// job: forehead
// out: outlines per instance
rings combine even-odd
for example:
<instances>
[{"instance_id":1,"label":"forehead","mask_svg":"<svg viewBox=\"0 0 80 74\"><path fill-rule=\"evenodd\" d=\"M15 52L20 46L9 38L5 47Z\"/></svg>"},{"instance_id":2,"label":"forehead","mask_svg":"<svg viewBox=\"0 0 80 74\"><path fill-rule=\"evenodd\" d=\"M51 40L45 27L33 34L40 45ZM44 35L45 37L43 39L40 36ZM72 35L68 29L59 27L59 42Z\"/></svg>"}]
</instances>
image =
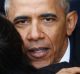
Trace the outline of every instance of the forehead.
<instances>
[{"instance_id":1,"label":"forehead","mask_svg":"<svg viewBox=\"0 0 80 74\"><path fill-rule=\"evenodd\" d=\"M11 0L11 6L19 6L17 7L21 6L25 6L31 8L29 7L33 7L37 8L39 5L42 6L46 5L47 6L54 6L59 4L60 2L60 0Z\"/></svg>"},{"instance_id":2,"label":"forehead","mask_svg":"<svg viewBox=\"0 0 80 74\"><path fill-rule=\"evenodd\" d=\"M62 0L9 0L13 3L23 4L27 4L40 3L45 3L43 4L47 3L50 4L48 3L60 2Z\"/></svg>"},{"instance_id":3,"label":"forehead","mask_svg":"<svg viewBox=\"0 0 80 74\"><path fill-rule=\"evenodd\" d=\"M34 15L34 16L38 14L38 15L44 13L54 13L55 14L60 12L58 11L61 11L60 14L63 10L64 9L60 7L60 1L62 0L9 0L11 1L10 4L11 2L10 10L8 11L12 12L9 14L14 14L14 17L15 16L24 15L28 14L26 15ZM14 13L14 12L15 12L16 13Z\"/></svg>"}]
</instances>

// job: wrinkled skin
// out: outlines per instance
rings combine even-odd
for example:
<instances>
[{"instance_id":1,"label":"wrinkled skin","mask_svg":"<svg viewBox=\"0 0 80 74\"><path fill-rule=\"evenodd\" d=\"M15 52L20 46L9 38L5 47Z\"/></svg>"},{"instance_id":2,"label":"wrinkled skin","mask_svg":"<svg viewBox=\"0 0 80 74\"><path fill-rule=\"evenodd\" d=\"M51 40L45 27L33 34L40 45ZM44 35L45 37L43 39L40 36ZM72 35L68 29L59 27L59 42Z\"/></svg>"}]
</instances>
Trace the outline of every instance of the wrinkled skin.
<instances>
[{"instance_id":1,"label":"wrinkled skin","mask_svg":"<svg viewBox=\"0 0 80 74\"><path fill-rule=\"evenodd\" d=\"M30 62L34 67L39 68L40 68L50 65L50 64L59 62L63 56L67 48L68 42L68 35L69 37L72 33L76 25L77 18L76 13L76 12L72 11L74 12L70 12L66 14L65 15L65 11L62 6L61 8L60 1L58 0L11 0L11 5L8 11L7 17L10 21L14 23L14 25L19 33L20 33L21 36L23 41L23 53L28 57Z\"/></svg>"}]
</instances>

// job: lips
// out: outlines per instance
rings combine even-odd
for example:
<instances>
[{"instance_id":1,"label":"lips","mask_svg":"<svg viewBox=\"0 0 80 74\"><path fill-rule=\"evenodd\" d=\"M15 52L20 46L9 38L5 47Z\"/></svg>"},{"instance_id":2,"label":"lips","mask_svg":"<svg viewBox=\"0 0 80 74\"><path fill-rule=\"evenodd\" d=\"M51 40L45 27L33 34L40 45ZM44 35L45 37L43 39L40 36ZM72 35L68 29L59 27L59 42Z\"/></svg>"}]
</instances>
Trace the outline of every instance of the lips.
<instances>
[{"instance_id":1,"label":"lips","mask_svg":"<svg viewBox=\"0 0 80 74\"><path fill-rule=\"evenodd\" d=\"M49 48L44 47L40 47L38 48L32 48L27 51L29 56L30 56L34 58L40 58L46 56L48 52Z\"/></svg>"}]
</instances>

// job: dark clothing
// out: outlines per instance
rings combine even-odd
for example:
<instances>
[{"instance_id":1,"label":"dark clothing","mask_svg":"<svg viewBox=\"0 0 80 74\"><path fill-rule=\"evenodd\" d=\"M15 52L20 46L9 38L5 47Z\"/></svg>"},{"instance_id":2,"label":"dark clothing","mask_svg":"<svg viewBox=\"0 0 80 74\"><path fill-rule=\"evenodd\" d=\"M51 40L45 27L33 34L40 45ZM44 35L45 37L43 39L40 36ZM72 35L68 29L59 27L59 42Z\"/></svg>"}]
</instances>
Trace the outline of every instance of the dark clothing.
<instances>
[{"instance_id":1,"label":"dark clothing","mask_svg":"<svg viewBox=\"0 0 80 74\"><path fill-rule=\"evenodd\" d=\"M40 69L37 74L53 74L57 73L60 69L64 68L68 68L71 67L69 63L65 62L61 62L63 63L53 64L51 65Z\"/></svg>"},{"instance_id":2,"label":"dark clothing","mask_svg":"<svg viewBox=\"0 0 80 74\"><path fill-rule=\"evenodd\" d=\"M18 70L16 69L23 70L20 68L23 68L23 65L25 68L25 64L24 66L23 64L23 60L22 47L22 42L21 38L19 34L14 27L13 24L2 16L0 14L0 74L5 74L8 72L6 71L13 70Z\"/></svg>"}]
</instances>

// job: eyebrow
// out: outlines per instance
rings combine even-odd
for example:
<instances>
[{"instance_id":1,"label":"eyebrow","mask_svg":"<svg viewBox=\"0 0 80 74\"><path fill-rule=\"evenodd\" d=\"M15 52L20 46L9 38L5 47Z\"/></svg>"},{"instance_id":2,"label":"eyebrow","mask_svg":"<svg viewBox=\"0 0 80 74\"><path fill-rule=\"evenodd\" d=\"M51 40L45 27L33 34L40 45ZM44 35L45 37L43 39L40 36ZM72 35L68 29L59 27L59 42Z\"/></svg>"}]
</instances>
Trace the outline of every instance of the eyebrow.
<instances>
[{"instance_id":1,"label":"eyebrow","mask_svg":"<svg viewBox=\"0 0 80 74\"><path fill-rule=\"evenodd\" d=\"M18 16L13 20L14 22L17 21L19 19L28 19L30 17L26 16Z\"/></svg>"},{"instance_id":2,"label":"eyebrow","mask_svg":"<svg viewBox=\"0 0 80 74\"><path fill-rule=\"evenodd\" d=\"M56 14L50 13L43 13L45 14L41 14L40 17L52 17L57 18ZM12 21L14 22L20 19L28 19L30 17L26 16L22 15L24 16L18 16Z\"/></svg>"},{"instance_id":3,"label":"eyebrow","mask_svg":"<svg viewBox=\"0 0 80 74\"><path fill-rule=\"evenodd\" d=\"M50 13L45 13L39 16L42 17L52 17L57 18L56 14Z\"/></svg>"}]
</instances>

